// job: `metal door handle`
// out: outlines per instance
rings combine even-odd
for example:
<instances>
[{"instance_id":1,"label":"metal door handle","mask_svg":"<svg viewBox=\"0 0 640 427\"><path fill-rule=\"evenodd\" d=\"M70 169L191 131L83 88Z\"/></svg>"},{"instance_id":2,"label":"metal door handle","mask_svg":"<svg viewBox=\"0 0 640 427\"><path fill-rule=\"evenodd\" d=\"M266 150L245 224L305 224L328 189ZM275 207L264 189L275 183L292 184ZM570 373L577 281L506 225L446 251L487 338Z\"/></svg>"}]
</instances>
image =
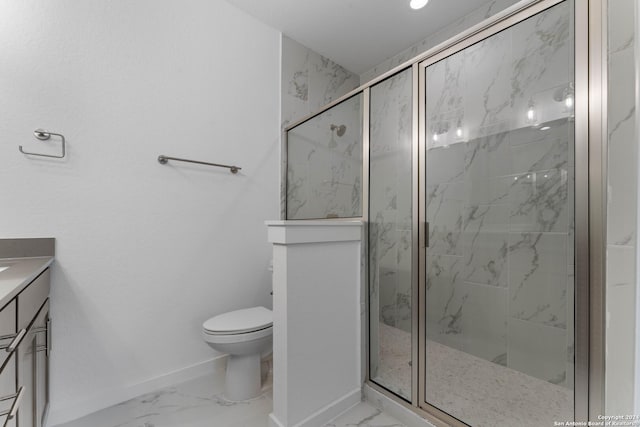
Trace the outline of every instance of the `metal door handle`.
<instances>
[{"instance_id":1,"label":"metal door handle","mask_svg":"<svg viewBox=\"0 0 640 427\"><path fill-rule=\"evenodd\" d=\"M424 225L424 247L427 248L429 247L430 233L430 231L429 222L425 222Z\"/></svg>"}]
</instances>

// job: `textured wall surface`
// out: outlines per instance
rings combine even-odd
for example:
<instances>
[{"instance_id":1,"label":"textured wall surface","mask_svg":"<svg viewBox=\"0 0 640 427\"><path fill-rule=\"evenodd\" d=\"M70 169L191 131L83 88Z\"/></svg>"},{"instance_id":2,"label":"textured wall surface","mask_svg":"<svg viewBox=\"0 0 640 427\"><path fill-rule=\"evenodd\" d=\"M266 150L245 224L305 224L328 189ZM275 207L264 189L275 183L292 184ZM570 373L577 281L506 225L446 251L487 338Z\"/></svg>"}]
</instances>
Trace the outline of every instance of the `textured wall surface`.
<instances>
[{"instance_id":1,"label":"textured wall surface","mask_svg":"<svg viewBox=\"0 0 640 427\"><path fill-rule=\"evenodd\" d=\"M607 316L606 339L606 413L612 415L633 414L634 385L635 321L636 275L637 189L638 157L638 136L636 132L635 69L636 65L634 52L635 42L634 31L636 2L611 0L608 3L608 124L607 253L606 305Z\"/></svg>"},{"instance_id":2,"label":"textured wall surface","mask_svg":"<svg viewBox=\"0 0 640 427\"><path fill-rule=\"evenodd\" d=\"M215 353L201 340L201 323L211 316L234 309L259 305L270 307L271 276L267 269L271 255L263 221L278 216L279 114L279 33L223 2L189 0L185 2L123 1L29 1L0 3L0 85L2 92L0 99L0 180L3 184L0 234L4 237L56 237L56 261L53 268L51 299L53 329L51 421L62 420L128 397L127 388L211 359ZM29 150L55 152L58 141L37 142L31 132L39 127L64 134L68 140L68 157L60 160L27 157L17 151L19 143ZM155 159L163 154L242 166L238 176L221 169L176 163L162 166Z\"/></svg>"}]
</instances>

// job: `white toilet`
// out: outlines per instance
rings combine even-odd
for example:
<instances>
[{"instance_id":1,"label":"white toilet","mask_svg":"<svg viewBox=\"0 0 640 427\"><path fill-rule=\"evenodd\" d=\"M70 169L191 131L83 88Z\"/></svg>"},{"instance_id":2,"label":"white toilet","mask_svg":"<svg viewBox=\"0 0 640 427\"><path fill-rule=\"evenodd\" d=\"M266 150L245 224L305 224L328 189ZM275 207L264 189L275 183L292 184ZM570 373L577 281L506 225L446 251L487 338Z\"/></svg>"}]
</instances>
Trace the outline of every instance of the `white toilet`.
<instances>
[{"instance_id":1,"label":"white toilet","mask_svg":"<svg viewBox=\"0 0 640 427\"><path fill-rule=\"evenodd\" d=\"M272 344L273 314L271 310L263 307L254 307L226 313L213 317L203 323L202 336L209 346L220 352L227 353L229 357L227 362L225 394L226 398L232 401L244 401L258 396L261 391L261 355L271 352Z\"/></svg>"}]
</instances>

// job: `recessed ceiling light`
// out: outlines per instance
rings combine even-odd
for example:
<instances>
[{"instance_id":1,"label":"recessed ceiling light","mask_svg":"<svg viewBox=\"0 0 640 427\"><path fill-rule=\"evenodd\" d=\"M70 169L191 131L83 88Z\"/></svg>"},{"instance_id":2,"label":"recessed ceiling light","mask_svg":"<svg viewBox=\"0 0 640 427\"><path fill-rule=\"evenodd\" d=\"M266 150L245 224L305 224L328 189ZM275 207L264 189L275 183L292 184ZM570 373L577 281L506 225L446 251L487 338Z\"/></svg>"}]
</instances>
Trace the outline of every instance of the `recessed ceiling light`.
<instances>
[{"instance_id":1,"label":"recessed ceiling light","mask_svg":"<svg viewBox=\"0 0 640 427\"><path fill-rule=\"evenodd\" d=\"M543 126L545 127L541 127L540 130L545 131L550 129L550 127L548 126Z\"/></svg>"},{"instance_id":2,"label":"recessed ceiling light","mask_svg":"<svg viewBox=\"0 0 640 427\"><path fill-rule=\"evenodd\" d=\"M415 10L423 8L428 2L430 0L410 0L410 7Z\"/></svg>"}]
</instances>

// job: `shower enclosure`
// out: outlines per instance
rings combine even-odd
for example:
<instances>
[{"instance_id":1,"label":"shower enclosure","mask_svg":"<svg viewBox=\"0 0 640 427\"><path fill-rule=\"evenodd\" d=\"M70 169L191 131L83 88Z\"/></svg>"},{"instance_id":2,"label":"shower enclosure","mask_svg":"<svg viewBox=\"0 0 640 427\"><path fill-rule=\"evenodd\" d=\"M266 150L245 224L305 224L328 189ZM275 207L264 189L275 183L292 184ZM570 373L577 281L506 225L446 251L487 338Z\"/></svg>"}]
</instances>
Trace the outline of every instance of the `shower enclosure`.
<instances>
[{"instance_id":1,"label":"shower enclosure","mask_svg":"<svg viewBox=\"0 0 640 427\"><path fill-rule=\"evenodd\" d=\"M586 2L542 0L522 3L358 89L325 108L322 112L287 128L287 219L362 217L367 225L367 253L363 255L368 305L368 385L413 409L451 424L476 426L553 425L553 421L584 420L598 407L597 352L589 344L589 303L593 326L598 320L598 304L588 298L595 279L589 279L589 227L598 224L595 214L589 223L589 197L598 197L597 174L589 168L589 145L598 148L589 121L588 43Z\"/></svg>"}]
</instances>

